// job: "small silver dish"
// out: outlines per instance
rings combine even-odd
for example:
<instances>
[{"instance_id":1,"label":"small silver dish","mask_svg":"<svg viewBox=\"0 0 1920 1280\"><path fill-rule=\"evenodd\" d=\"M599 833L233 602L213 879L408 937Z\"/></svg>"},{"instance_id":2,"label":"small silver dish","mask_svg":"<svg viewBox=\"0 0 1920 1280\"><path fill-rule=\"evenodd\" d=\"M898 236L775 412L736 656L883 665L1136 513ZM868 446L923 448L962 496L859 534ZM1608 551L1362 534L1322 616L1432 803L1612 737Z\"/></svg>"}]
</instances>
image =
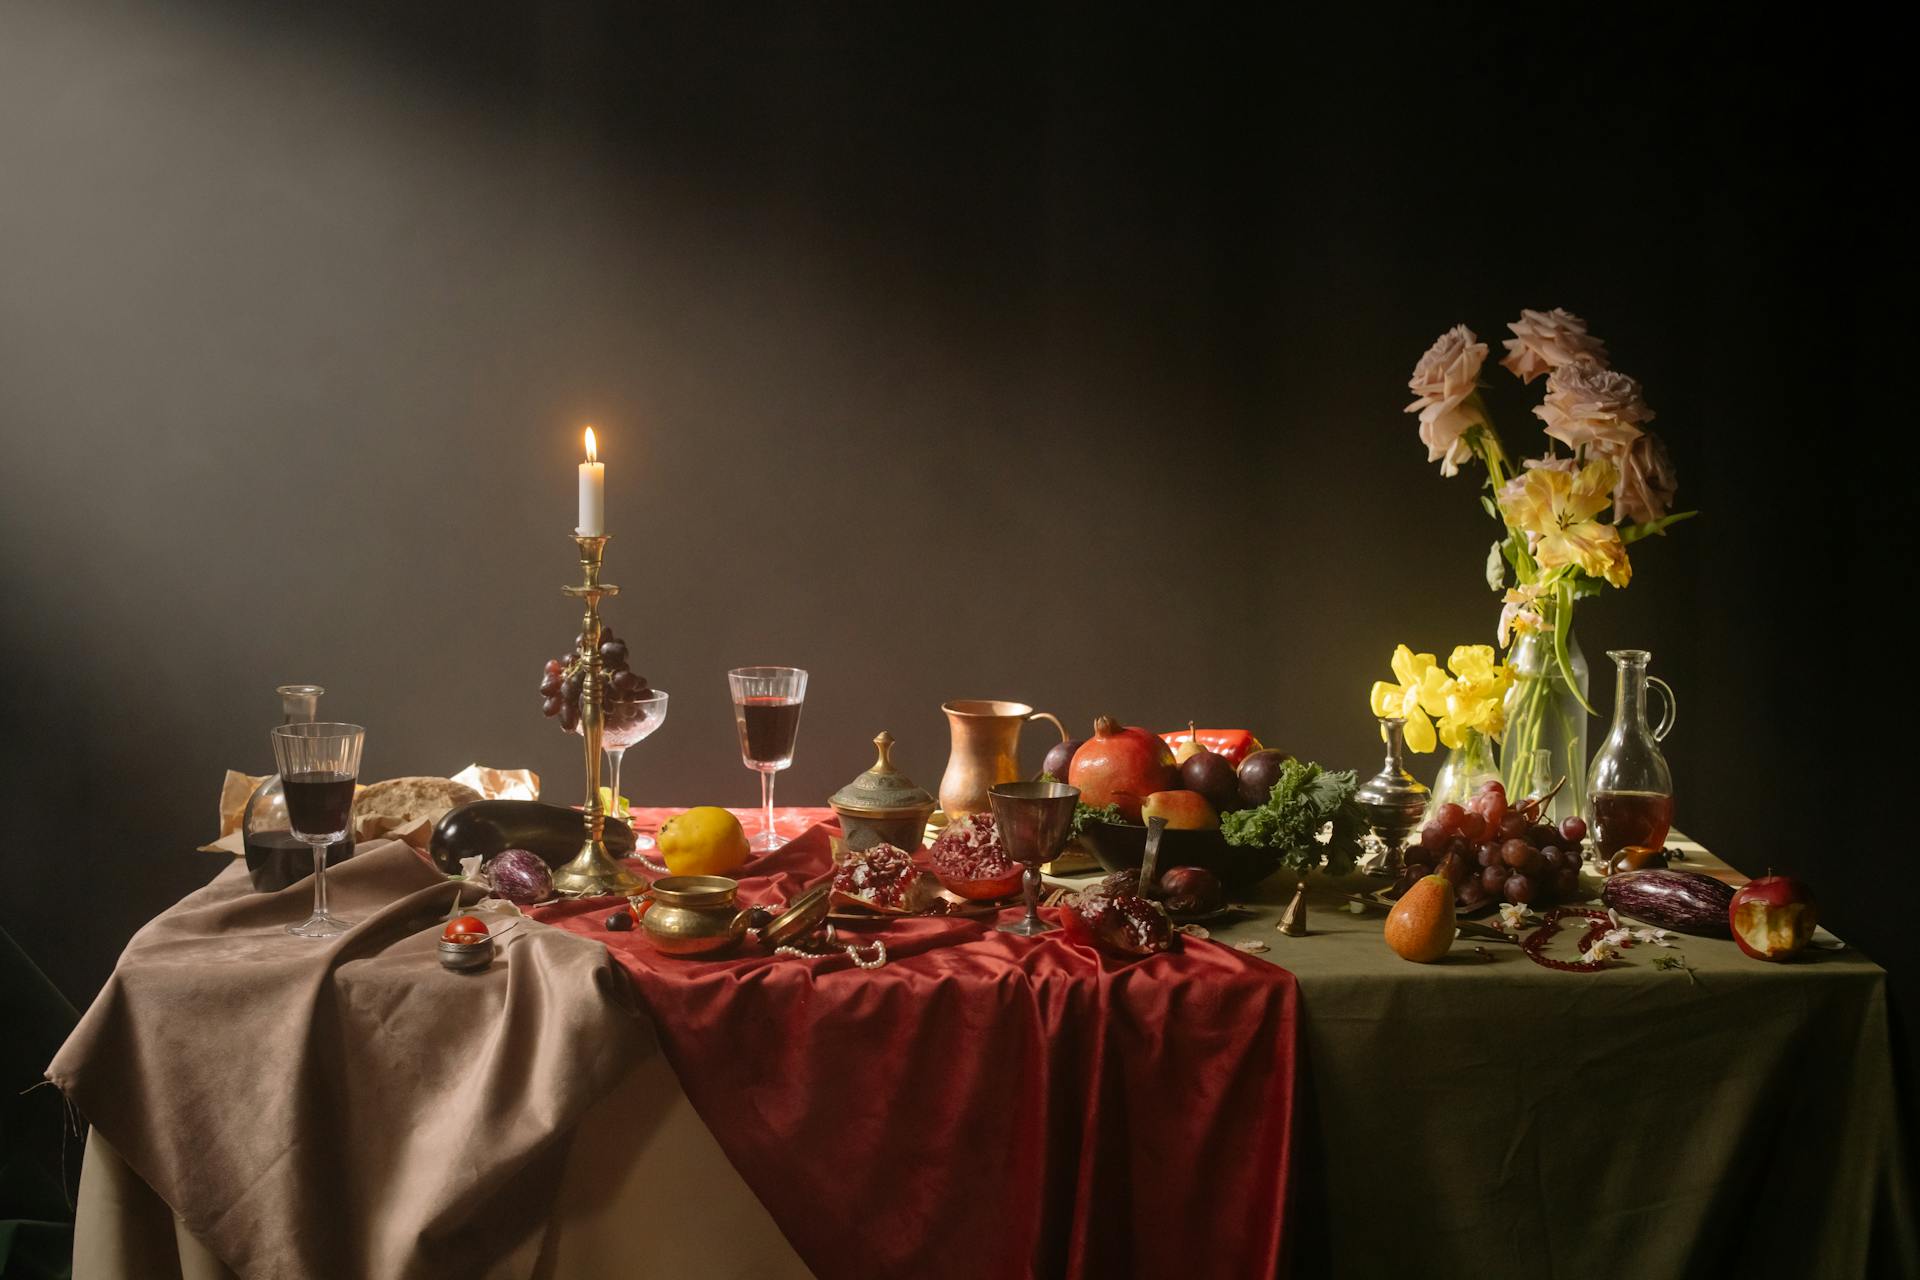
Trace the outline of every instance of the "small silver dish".
<instances>
[{"instance_id":1,"label":"small silver dish","mask_svg":"<svg viewBox=\"0 0 1920 1280\"><path fill-rule=\"evenodd\" d=\"M496 947L493 937L489 937L469 944L443 940L438 944L439 962L443 968L456 973L472 973L484 971L489 968L495 956Z\"/></svg>"}]
</instances>

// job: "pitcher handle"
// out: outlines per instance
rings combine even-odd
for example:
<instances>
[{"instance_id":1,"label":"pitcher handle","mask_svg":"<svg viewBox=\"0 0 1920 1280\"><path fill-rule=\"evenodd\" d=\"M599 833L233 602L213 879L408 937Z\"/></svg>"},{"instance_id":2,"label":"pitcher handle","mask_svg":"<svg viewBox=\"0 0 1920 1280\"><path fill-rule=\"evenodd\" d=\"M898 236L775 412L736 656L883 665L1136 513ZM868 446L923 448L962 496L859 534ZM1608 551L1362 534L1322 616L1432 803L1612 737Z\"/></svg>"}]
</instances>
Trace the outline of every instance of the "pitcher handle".
<instances>
[{"instance_id":1,"label":"pitcher handle","mask_svg":"<svg viewBox=\"0 0 1920 1280\"><path fill-rule=\"evenodd\" d=\"M1051 723L1059 733L1061 742L1068 741L1070 736L1064 725L1059 718L1049 712L1037 711L1026 717L1026 722L1043 719Z\"/></svg>"},{"instance_id":2,"label":"pitcher handle","mask_svg":"<svg viewBox=\"0 0 1920 1280\"><path fill-rule=\"evenodd\" d=\"M1670 686L1658 677L1648 676L1647 683L1658 688L1664 696L1666 705L1665 712L1658 727L1653 731L1656 742L1663 741L1673 727L1677 712L1677 700Z\"/></svg>"}]
</instances>

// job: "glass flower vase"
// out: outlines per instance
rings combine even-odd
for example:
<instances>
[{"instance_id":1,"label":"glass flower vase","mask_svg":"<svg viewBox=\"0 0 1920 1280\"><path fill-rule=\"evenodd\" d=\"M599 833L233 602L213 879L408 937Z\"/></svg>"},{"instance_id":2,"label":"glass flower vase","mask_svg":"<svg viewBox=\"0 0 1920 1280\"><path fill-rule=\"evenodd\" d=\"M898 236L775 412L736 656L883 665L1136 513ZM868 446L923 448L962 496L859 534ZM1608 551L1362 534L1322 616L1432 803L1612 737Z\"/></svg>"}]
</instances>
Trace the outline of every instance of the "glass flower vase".
<instances>
[{"instance_id":1,"label":"glass flower vase","mask_svg":"<svg viewBox=\"0 0 1920 1280\"><path fill-rule=\"evenodd\" d=\"M1434 781L1428 816L1439 806L1446 803L1464 804L1486 781L1501 779L1502 775L1490 739L1479 731L1468 730L1461 746L1450 749Z\"/></svg>"},{"instance_id":2,"label":"glass flower vase","mask_svg":"<svg viewBox=\"0 0 1920 1280\"><path fill-rule=\"evenodd\" d=\"M1567 779L1547 811L1552 820L1584 814L1586 807L1586 771L1588 759L1588 718L1589 668L1575 636L1570 630L1565 641L1572 684L1555 658L1552 629L1544 628L1519 636L1506 657L1515 678L1505 700L1506 727L1500 756L1500 771L1509 796L1516 801L1534 788L1544 751L1547 777Z\"/></svg>"}]
</instances>

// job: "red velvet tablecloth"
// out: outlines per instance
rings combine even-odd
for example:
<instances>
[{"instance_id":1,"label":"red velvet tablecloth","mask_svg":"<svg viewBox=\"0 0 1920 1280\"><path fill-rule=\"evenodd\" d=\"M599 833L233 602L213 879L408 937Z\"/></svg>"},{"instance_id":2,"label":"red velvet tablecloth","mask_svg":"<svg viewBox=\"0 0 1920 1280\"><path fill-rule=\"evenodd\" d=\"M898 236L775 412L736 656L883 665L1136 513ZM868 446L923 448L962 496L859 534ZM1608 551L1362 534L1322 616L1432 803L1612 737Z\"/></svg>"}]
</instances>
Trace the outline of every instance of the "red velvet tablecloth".
<instances>
[{"instance_id":1,"label":"red velvet tablecloth","mask_svg":"<svg viewBox=\"0 0 1920 1280\"><path fill-rule=\"evenodd\" d=\"M815 960L768 956L752 945L724 960L678 960L656 954L641 932L608 933L602 923L617 902L603 898L538 909L539 917L604 942L633 978L686 1092L721 1146L805 1261L821 1277L1269 1277L1285 1271L1299 1006L1294 978L1272 962L1188 938L1179 952L1125 964L1070 943L1058 931L1033 939L993 931L994 919L898 919L856 928L863 937L885 937L892 960L879 970L861 970L843 957ZM817 825L779 851L756 856L740 874L744 902L782 902L829 871L829 829Z\"/></svg>"}]
</instances>

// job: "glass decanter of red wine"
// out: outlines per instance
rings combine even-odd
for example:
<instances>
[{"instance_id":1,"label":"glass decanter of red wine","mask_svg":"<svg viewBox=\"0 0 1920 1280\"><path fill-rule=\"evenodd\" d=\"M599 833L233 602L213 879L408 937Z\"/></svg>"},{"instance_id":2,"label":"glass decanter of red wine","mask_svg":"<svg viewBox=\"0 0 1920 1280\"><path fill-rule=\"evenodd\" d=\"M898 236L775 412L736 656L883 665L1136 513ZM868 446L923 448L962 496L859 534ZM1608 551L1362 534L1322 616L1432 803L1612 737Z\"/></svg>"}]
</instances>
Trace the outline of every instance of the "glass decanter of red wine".
<instances>
[{"instance_id":1,"label":"glass decanter of red wine","mask_svg":"<svg viewBox=\"0 0 1920 1280\"><path fill-rule=\"evenodd\" d=\"M1663 846L1671 829L1673 810L1672 774L1658 743L1672 730L1677 703L1667 683L1646 673L1652 656L1645 650L1620 650L1607 653L1616 665L1616 693L1612 725L1588 772L1589 817L1596 849L1603 863L1625 847L1659 848ZM1647 709L1647 686L1659 688L1665 699L1664 713L1657 728L1649 725Z\"/></svg>"},{"instance_id":2,"label":"glass decanter of red wine","mask_svg":"<svg viewBox=\"0 0 1920 1280\"><path fill-rule=\"evenodd\" d=\"M780 848L783 842L774 815L774 774L791 766L808 677L806 671L792 667L762 666L735 669L728 673L744 765L762 775L763 830L750 839L750 848L763 851Z\"/></svg>"},{"instance_id":3,"label":"glass decanter of red wine","mask_svg":"<svg viewBox=\"0 0 1920 1280\"><path fill-rule=\"evenodd\" d=\"M289 934L320 939L343 933L355 923L330 913L326 877L328 846L350 836L354 795L365 730L357 725L326 722L303 722L279 726L272 731L272 742L285 794L285 801L293 834L313 850L314 907L308 920L286 927Z\"/></svg>"}]
</instances>

